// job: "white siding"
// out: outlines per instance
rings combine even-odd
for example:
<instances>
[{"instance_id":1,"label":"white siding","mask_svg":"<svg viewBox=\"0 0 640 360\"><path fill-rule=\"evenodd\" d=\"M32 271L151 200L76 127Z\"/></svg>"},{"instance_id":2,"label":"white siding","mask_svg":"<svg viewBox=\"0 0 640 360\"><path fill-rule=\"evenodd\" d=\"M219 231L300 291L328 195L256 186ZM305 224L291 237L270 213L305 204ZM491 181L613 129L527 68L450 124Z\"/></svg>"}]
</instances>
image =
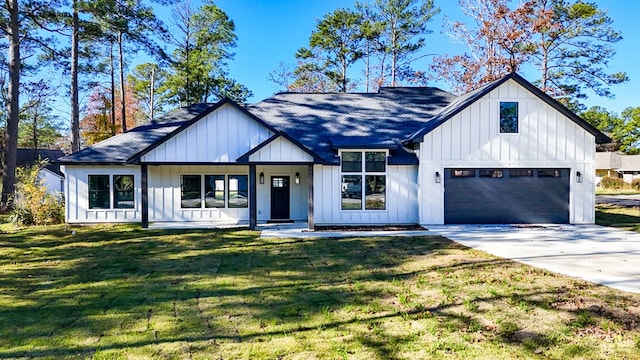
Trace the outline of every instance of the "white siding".
<instances>
[{"instance_id":1,"label":"white siding","mask_svg":"<svg viewBox=\"0 0 640 360\"><path fill-rule=\"evenodd\" d=\"M289 176L290 180L290 219L298 221L307 221L308 217L308 166L293 166L280 165L276 166L256 166L256 175L259 179L259 174L263 173L265 177L265 183L261 184L257 180L257 217L258 221L265 221L271 219L271 195L270 180L272 176ZM297 172L300 176L300 180L299 184L295 184L295 175Z\"/></svg>"},{"instance_id":2,"label":"white siding","mask_svg":"<svg viewBox=\"0 0 640 360\"><path fill-rule=\"evenodd\" d=\"M66 165L63 170L65 174L64 191L66 199L65 206L66 221L69 223L89 223L112 222L141 222L141 178L139 166L80 166ZM114 175L133 175L135 186L135 205L133 209L89 209L88 194L88 175L110 175L110 179ZM113 192L111 192L111 204L113 204Z\"/></svg>"},{"instance_id":3,"label":"white siding","mask_svg":"<svg viewBox=\"0 0 640 360\"><path fill-rule=\"evenodd\" d=\"M451 167L473 167L477 168L492 167L533 167L537 168L554 167L571 169L570 214L570 222L577 224L595 222L594 204L595 172L593 168L595 153L595 137L589 133L522 87L513 80L509 80L425 136L419 150L420 171L419 180L420 224L442 224L444 220L444 181L435 184L435 172L440 172L444 180L444 169ZM499 105L501 101L518 101L519 121L519 132L515 134L499 134ZM576 183L576 171L581 171L585 180L581 183Z\"/></svg>"},{"instance_id":4,"label":"white siding","mask_svg":"<svg viewBox=\"0 0 640 360\"><path fill-rule=\"evenodd\" d=\"M47 189L47 193L55 195L59 195L64 192L63 185L63 177L55 173L48 170L49 169L43 168L39 173L39 178L44 181L44 185L45 185Z\"/></svg>"},{"instance_id":5,"label":"white siding","mask_svg":"<svg viewBox=\"0 0 640 360\"><path fill-rule=\"evenodd\" d=\"M143 156L141 161L150 163L157 162L217 162L224 163L235 162L237 158L271 137L273 133L265 127L233 106L228 104L216 110Z\"/></svg>"},{"instance_id":6,"label":"white siding","mask_svg":"<svg viewBox=\"0 0 640 360\"><path fill-rule=\"evenodd\" d=\"M215 208L185 209L181 208L181 190L180 175L248 175L248 166L188 166L148 166L149 222L201 222L225 224L230 223L236 223L249 220L249 208Z\"/></svg>"},{"instance_id":7,"label":"white siding","mask_svg":"<svg viewBox=\"0 0 640 360\"><path fill-rule=\"evenodd\" d=\"M418 202L416 196L418 189L417 184L418 168L414 166L407 166L387 165L386 185L386 210L341 210L341 171L340 166L332 166L314 165L314 220L316 224L342 224L346 225L361 224L413 224L418 222Z\"/></svg>"},{"instance_id":8,"label":"white siding","mask_svg":"<svg viewBox=\"0 0 640 360\"><path fill-rule=\"evenodd\" d=\"M309 154L285 138L281 136L265 146L250 156L249 159L252 162L312 162L315 160Z\"/></svg>"}]
</instances>

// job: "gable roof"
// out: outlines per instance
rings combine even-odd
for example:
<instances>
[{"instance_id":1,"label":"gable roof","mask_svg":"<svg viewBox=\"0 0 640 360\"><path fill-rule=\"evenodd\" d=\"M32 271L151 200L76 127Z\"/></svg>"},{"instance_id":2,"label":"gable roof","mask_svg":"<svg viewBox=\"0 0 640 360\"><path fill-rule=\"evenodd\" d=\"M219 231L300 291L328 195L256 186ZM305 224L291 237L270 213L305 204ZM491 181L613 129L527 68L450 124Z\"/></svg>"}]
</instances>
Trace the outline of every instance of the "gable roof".
<instances>
[{"instance_id":1,"label":"gable roof","mask_svg":"<svg viewBox=\"0 0 640 360\"><path fill-rule=\"evenodd\" d=\"M499 79L484 85L455 99L436 116L424 127L408 136L402 143L409 144L416 142L421 142L425 135L433 130L490 92L509 80L513 80L539 98L544 102L577 124L588 132L595 136L597 144L607 143L612 142L610 138L548 95L516 73L512 73Z\"/></svg>"},{"instance_id":2,"label":"gable roof","mask_svg":"<svg viewBox=\"0 0 640 360\"><path fill-rule=\"evenodd\" d=\"M229 99L226 98L214 104L195 104L182 108L177 109L169 113L155 119L150 123L136 127L126 132L107 139L70 155L57 159L60 164L136 164L142 156L173 137L189 126L226 104L233 106L260 123L272 131L276 131L273 127L249 113L246 109Z\"/></svg>"},{"instance_id":3,"label":"gable roof","mask_svg":"<svg viewBox=\"0 0 640 360\"><path fill-rule=\"evenodd\" d=\"M263 148L281 138L285 139L293 144L305 153L312 157L314 160L314 162L321 162L321 159L315 154L302 145L296 140L285 133L280 131L278 131L272 136L268 139L241 156L235 160L239 163L248 163L251 155L252 155L258 152Z\"/></svg>"},{"instance_id":4,"label":"gable roof","mask_svg":"<svg viewBox=\"0 0 640 360\"><path fill-rule=\"evenodd\" d=\"M300 93L290 92L280 93L255 104L242 107L228 98L214 104L197 104L171 112L146 125L140 126L58 160L64 164L137 164L144 155L225 104L231 105L271 131L274 135L268 142L282 136L312 156L317 164L338 165L337 149L389 149L388 163L394 165L415 165L419 162L411 147L414 143L423 141L424 135L435 129L490 92L509 80L515 81L540 99L595 136L597 143L611 142L609 138L588 123L517 74L511 74L458 97L435 87L381 88L378 93ZM266 144L261 145L236 160L241 163L247 162L249 156Z\"/></svg>"},{"instance_id":5,"label":"gable roof","mask_svg":"<svg viewBox=\"0 0 640 360\"><path fill-rule=\"evenodd\" d=\"M414 153L402 146L400 142L407 134L420 129L454 99L454 95L434 87L413 87L411 88L381 88L378 93L279 93L261 102L247 107L250 112L270 123L277 129L289 135L321 158L324 164L339 164L336 148L352 149L356 148L365 149L369 148L390 149L389 164L417 164L417 159Z\"/></svg>"}]
</instances>

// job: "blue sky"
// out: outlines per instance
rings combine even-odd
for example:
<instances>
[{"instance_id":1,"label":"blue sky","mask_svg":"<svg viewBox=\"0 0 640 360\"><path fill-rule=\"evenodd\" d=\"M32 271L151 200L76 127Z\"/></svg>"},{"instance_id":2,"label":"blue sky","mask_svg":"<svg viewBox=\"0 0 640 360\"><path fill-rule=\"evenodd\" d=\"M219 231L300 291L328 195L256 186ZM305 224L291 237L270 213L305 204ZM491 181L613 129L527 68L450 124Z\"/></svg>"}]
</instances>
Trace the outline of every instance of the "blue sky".
<instances>
[{"instance_id":1,"label":"blue sky","mask_svg":"<svg viewBox=\"0 0 640 360\"><path fill-rule=\"evenodd\" d=\"M297 49L308 44L308 38L317 21L326 14L338 8L352 7L355 1L350 0L216 0L216 4L225 11L235 23L238 39L235 58L230 64L230 75L253 91L254 96L250 101L259 101L271 95L278 90L277 86L267 80L267 75L282 61L295 64L294 55ZM618 54L609 63L611 71L626 71L631 80L625 84L611 87L616 99L601 98L591 92L585 102L588 106L599 105L613 111L619 112L628 107L640 106L640 69L638 65L640 54L640 26L636 17L640 12L640 0L595 0L599 7L607 11L614 20L614 27L623 33L623 40L614 45ZM464 16L458 6L458 0L435 0L436 5L441 8L441 13L434 18L429 25L434 32L426 37L425 53L456 54L467 50L461 45L456 43L443 33L443 20L446 15L453 20L464 20ZM414 63L414 68L427 70L432 58L426 57ZM534 81L536 73L523 73L523 77ZM440 87L447 90L447 84L434 82L428 85ZM193 6L198 5L200 1L194 1Z\"/></svg>"}]
</instances>

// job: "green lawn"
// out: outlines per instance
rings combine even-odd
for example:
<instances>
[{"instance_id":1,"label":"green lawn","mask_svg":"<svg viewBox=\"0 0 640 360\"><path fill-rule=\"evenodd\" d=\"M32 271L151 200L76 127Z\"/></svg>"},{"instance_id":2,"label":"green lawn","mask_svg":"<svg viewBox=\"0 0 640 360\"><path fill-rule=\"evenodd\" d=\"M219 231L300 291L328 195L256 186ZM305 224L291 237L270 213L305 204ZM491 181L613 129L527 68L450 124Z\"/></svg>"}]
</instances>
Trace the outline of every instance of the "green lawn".
<instances>
[{"instance_id":1,"label":"green lawn","mask_svg":"<svg viewBox=\"0 0 640 360\"><path fill-rule=\"evenodd\" d=\"M640 359L640 296L592 284L487 255L438 237L318 239L314 240L261 239L256 232L237 230L213 231L143 231L132 225L78 227L74 237L61 226L36 228L0 233L0 358L65 358L306 359L485 358L490 359L535 358L617 358Z\"/></svg>"}]
</instances>

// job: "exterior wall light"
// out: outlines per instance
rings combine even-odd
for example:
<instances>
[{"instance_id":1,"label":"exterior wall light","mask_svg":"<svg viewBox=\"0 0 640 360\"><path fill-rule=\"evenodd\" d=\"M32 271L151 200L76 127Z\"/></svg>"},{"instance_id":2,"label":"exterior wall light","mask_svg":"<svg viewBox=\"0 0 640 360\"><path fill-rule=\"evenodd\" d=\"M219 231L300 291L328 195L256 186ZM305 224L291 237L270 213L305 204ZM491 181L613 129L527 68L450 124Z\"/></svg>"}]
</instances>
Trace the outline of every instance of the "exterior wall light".
<instances>
[{"instance_id":1,"label":"exterior wall light","mask_svg":"<svg viewBox=\"0 0 640 360\"><path fill-rule=\"evenodd\" d=\"M436 171L435 174L435 182L437 183L441 183L441 176L440 172Z\"/></svg>"},{"instance_id":2,"label":"exterior wall light","mask_svg":"<svg viewBox=\"0 0 640 360\"><path fill-rule=\"evenodd\" d=\"M300 183L300 174L301 173L297 172L295 174L295 183L298 184Z\"/></svg>"},{"instance_id":3,"label":"exterior wall light","mask_svg":"<svg viewBox=\"0 0 640 360\"><path fill-rule=\"evenodd\" d=\"M582 183L583 181L583 174L579 171L577 171L576 174L576 182L578 183Z\"/></svg>"},{"instance_id":4,"label":"exterior wall light","mask_svg":"<svg viewBox=\"0 0 640 360\"><path fill-rule=\"evenodd\" d=\"M262 171L259 175L259 182L260 184L264 184L265 180L265 177L263 172Z\"/></svg>"}]
</instances>

